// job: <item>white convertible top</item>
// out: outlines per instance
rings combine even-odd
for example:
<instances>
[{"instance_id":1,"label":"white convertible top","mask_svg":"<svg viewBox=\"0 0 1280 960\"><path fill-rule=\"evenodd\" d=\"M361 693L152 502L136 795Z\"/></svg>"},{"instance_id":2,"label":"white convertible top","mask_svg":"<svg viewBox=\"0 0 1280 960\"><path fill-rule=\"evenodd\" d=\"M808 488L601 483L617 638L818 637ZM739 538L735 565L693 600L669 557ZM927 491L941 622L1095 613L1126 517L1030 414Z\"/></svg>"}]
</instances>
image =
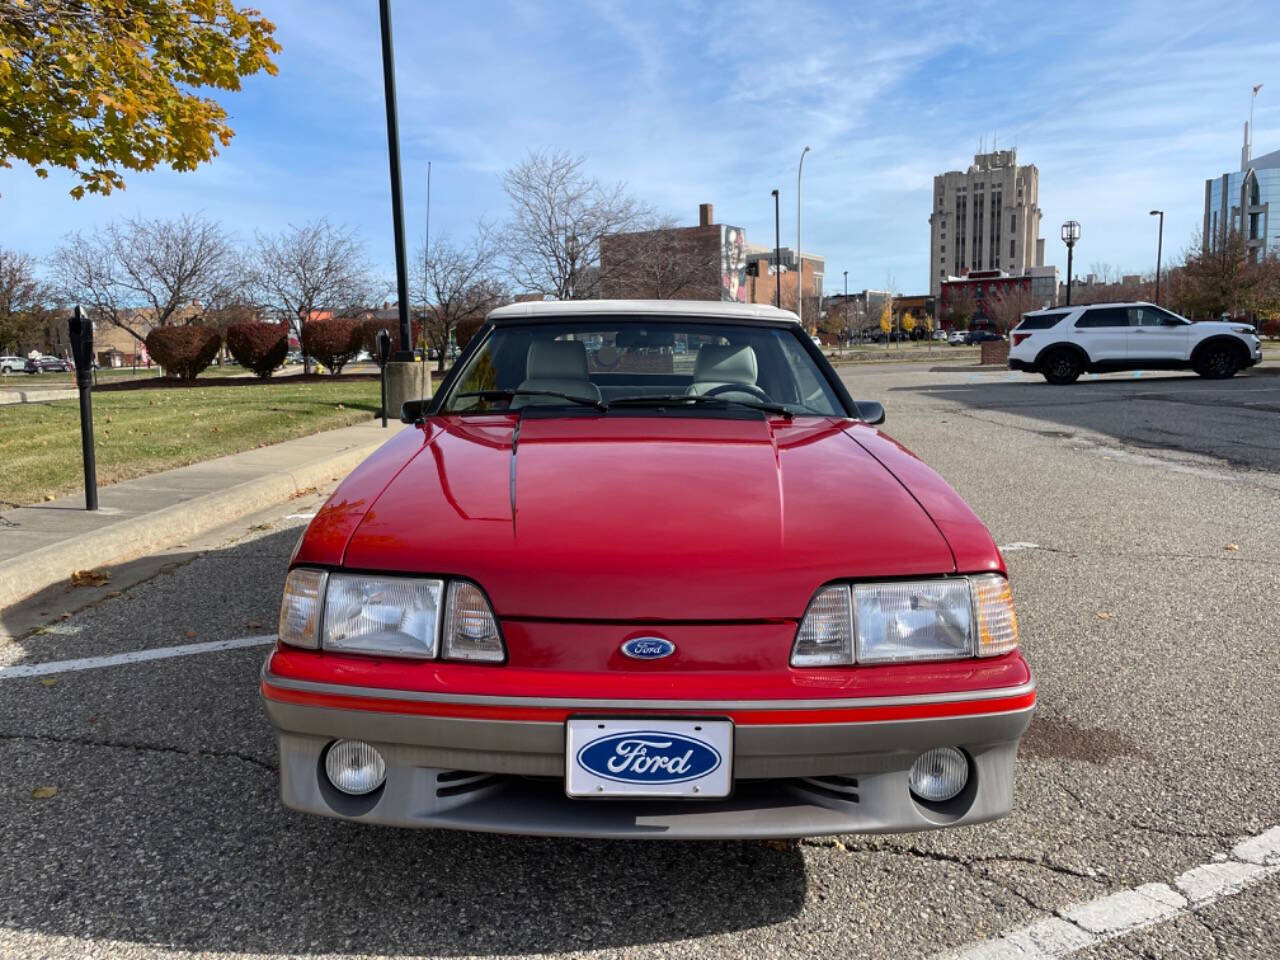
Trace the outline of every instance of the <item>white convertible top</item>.
<instances>
[{"instance_id":1,"label":"white convertible top","mask_svg":"<svg viewBox=\"0 0 1280 960\"><path fill-rule=\"evenodd\" d=\"M490 320L563 317L586 315L629 315L642 314L651 316L702 317L720 320L748 320L799 323L799 319L795 313L764 304L747 304L731 302L685 300L602 300L534 301L517 303L495 309L487 315Z\"/></svg>"}]
</instances>

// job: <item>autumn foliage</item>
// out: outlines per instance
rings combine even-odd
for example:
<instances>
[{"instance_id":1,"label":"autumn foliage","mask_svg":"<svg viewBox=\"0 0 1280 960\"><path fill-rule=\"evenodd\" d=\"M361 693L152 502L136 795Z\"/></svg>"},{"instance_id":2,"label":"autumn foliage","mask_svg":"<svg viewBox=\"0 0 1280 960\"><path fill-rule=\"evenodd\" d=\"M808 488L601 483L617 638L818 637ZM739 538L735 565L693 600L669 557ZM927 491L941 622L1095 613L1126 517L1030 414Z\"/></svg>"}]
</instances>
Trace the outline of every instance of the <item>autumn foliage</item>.
<instances>
[{"instance_id":1,"label":"autumn foliage","mask_svg":"<svg viewBox=\"0 0 1280 960\"><path fill-rule=\"evenodd\" d=\"M263 378L269 377L274 370L283 364L288 351L288 324L276 324L255 322L233 323L227 328L226 345L231 354L242 366Z\"/></svg>"},{"instance_id":2,"label":"autumn foliage","mask_svg":"<svg viewBox=\"0 0 1280 960\"><path fill-rule=\"evenodd\" d=\"M166 374L185 380L194 380L200 372L209 366L217 355L222 342L219 332L215 327L195 323L182 325L168 325L155 328L145 338L146 348L151 357L161 364Z\"/></svg>"},{"instance_id":3,"label":"autumn foliage","mask_svg":"<svg viewBox=\"0 0 1280 960\"><path fill-rule=\"evenodd\" d=\"M162 165L185 171L211 159L234 136L224 109L205 90L239 91L241 78L261 72L276 74L274 25L255 10L238 8L235 0L39 0L35 2L0 2L0 168L15 158L31 165L38 177L47 177L49 167L67 168L79 181L70 194L107 193L125 186L121 170L146 171Z\"/></svg>"},{"instance_id":4,"label":"autumn foliage","mask_svg":"<svg viewBox=\"0 0 1280 960\"><path fill-rule=\"evenodd\" d=\"M363 346L364 323L357 318L334 317L309 320L302 325L301 343L304 352L318 361L327 369L336 374L359 353Z\"/></svg>"}]
</instances>

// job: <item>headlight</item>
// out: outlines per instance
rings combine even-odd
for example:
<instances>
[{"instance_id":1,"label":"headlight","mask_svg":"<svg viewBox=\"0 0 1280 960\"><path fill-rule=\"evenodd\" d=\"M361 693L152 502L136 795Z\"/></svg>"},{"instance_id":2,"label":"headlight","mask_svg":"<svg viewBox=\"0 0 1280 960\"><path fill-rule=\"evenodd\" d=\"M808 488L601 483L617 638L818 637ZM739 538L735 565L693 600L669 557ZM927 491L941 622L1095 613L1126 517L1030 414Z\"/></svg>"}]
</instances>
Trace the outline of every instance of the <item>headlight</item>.
<instances>
[{"instance_id":1,"label":"headlight","mask_svg":"<svg viewBox=\"0 0 1280 960\"><path fill-rule=\"evenodd\" d=\"M856 585L854 589L857 643L856 662L863 663L900 662L958 658L972 655L972 612L969 583L965 578L931 581Z\"/></svg>"},{"instance_id":2,"label":"headlight","mask_svg":"<svg viewBox=\"0 0 1280 960\"><path fill-rule=\"evenodd\" d=\"M322 645L324 649L361 653L377 653L403 657L430 658L436 657L440 601L443 590L443 581L392 577L378 577L335 573L330 576L324 607Z\"/></svg>"},{"instance_id":3,"label":"headlight","mask_svg":"<svg viewBox=\"0 0 1280 960\"><path fill-rule=\"evenodd\" d=\"M1009 652L1018 645L1017 625L1008 581L997 573L919 581L827 585L816 593L797 631L790 662L797 667L911 662L995 656Z\"/></svg>"},{"instance_id":4,"label":"headlight","mask_svg":"<svg viewBox=\"0 0 1280 960\"><path fill-rule=\"evenodd\" d=\"M280 614L279 635L282 642L314 649L426 659L437 658L499 663L506 660L506 650L495 615L483 591L476 584L463 580L446 581L441 579L348 574L300 567L289 572Z\"/></svg>"},{"instance_id":5,"label":"headlight","mask_svg":"<svg viewBox=\"0 0 1280 960\"><path fill-rule=\"evenodd\" d=\"M319 645L319 633L320 615L327 575L326 571L306 568L296 568L289 572L286 581L278 625L278 636L282 642L296 646L316 649Z\"/></svg>"}]
</instances>

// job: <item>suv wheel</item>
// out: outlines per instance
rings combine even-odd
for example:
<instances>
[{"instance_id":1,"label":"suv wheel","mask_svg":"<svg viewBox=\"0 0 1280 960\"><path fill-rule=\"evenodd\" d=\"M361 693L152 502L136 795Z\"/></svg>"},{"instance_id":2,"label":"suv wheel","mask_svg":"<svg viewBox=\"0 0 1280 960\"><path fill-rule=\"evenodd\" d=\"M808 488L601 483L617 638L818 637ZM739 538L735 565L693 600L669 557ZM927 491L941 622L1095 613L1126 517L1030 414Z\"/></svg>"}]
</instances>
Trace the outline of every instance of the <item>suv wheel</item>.
<instances>
[{"instance_id":1,"label":"suv wheel","mask_svg":"<svg viewBox=\"0 0 1280 960\"><path fill-rule=\"evenodd\" d=\"M1062 385L1070 384L1076 381L1084 370L1084 365L1079 356L1073 350L1065 349L1059 349L1049 354L1041 363L1041 371L1046 380L1051 384Z\"/></svg>"},{"instance_id":2,"label":"suv wheel","mask_svg":"<svg viewBox=\"0 0 1280 960\"><path fill-rule=\"evenodd\" d=\"M1239 370L1241 365L1239 351L1229 344L1220 343L1207 346L1197 357L1195 363L1195 372L1202 377L1209 379L1225 379L1233 377Z\"/></svg>"}]
</instances>

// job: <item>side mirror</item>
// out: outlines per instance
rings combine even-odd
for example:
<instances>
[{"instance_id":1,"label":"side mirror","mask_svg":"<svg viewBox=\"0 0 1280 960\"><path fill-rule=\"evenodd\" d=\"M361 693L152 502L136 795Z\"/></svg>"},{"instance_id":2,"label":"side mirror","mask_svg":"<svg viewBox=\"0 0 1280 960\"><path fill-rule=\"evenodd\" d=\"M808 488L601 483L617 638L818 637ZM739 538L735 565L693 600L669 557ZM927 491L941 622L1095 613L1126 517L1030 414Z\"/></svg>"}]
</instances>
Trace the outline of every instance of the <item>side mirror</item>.
<instances>
[{"instance_id":1,"label":"side mirror","mask_svg":"<svg viewBox=\"0 0 1280 960\"><path fill-rule=\"evenodd\" d=\"M860 419L871 425L879 425L884 423L886 418L884 407L880 403L873 401L855 401L855 405L859 413Z\"/></svg>"},{"instance_id":2,"label":"side mirror","mask_svg":"<svg viewBox=\"0 0 1280 960\"><path fill-rule=\"evenodd\" d=\"M402 405L400 420L404 423L412 424L421 422L425 417L425 412L431 400L416 399L418 400L407 400Z\"/></svg>"}]
</instances>

